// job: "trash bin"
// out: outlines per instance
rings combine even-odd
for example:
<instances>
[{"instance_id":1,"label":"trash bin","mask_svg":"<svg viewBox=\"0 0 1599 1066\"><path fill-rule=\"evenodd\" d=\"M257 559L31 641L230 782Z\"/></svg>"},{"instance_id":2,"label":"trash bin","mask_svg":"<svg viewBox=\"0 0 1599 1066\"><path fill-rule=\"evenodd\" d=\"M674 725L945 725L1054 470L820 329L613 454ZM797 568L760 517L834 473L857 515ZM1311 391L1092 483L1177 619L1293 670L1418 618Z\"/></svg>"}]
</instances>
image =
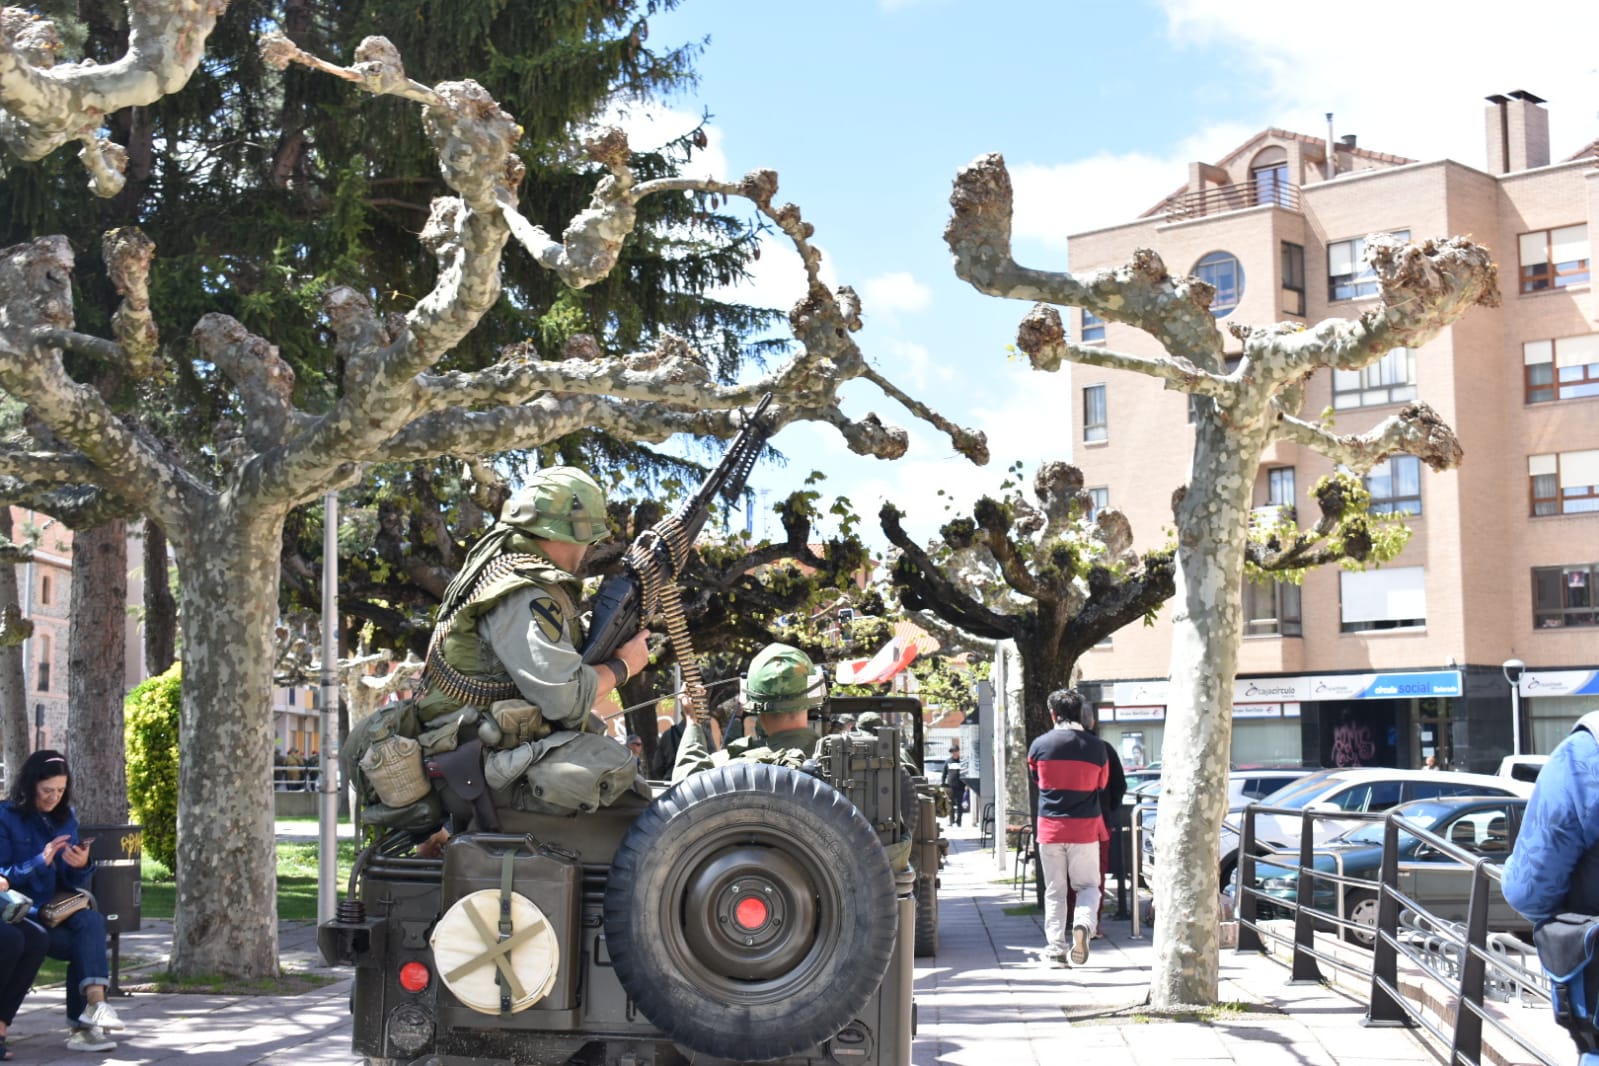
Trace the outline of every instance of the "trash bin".
<instances>
[{"instance_id":1,"label":"trash bin","mask_svg":"<svg viewBox=\"0 0 1599 1066\"><path fill-rule=\"evenodd\" d=\"M105 919L108 934L116 935L140 930L142 888L141 871L142 843L142 826L133 824L118 825L80 825L80 839L94 838L89 850L94 872L90 888Z\"/></svg>"}]
</instances>

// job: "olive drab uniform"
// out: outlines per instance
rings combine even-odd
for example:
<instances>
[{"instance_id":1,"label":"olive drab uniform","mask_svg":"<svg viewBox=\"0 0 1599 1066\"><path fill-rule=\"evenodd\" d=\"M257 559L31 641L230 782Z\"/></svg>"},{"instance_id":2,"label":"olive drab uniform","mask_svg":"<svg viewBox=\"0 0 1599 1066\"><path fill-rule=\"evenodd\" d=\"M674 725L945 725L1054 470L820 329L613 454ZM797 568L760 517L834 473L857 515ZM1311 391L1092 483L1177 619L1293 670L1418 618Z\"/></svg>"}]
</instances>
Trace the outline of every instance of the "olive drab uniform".
<instances>
[{"instance_id":1,"label":"olive drab uniform","mask_svg":"<svg viewBox=\"0 0 1599 1066\"><path fill-rule=\"evenodd\" d=\"M364 821L416 828L437 809L439 797L455 817L462 817L459 799L470 799L476 824L493 829L493 809L510 808L557 815L592 811L632 792L646 799L650 791L629 751L608 738L591 710L600 681L595 668L582 662L583 627L577 608L582 593L578 578L556 565L542 547L546 541L591 544L608 536L602 490L582 471L558 466L540 472L504 506L499 522L481 538L446 591L418 698L380 709L351 733L350 754L357 758L379 744L414 736L429 778L443 782L411 808L363 812Z\"/></svg>"},{"instance_id":2,"label":"olive drab uniform","mask_svg":"<svg viewBox=\"0 0 1599 1066\"><path fill-rule=\"evenodd\" d=\"M765 762L797 769L813 756L821 736L809 727L782 731L770 736L745 736L732 741L723 749L713 753L709 752L698 724L691 719L685 728L673 769L671 779L674 784L697 772L733 761Z\"/></svg>"}]
</instances>

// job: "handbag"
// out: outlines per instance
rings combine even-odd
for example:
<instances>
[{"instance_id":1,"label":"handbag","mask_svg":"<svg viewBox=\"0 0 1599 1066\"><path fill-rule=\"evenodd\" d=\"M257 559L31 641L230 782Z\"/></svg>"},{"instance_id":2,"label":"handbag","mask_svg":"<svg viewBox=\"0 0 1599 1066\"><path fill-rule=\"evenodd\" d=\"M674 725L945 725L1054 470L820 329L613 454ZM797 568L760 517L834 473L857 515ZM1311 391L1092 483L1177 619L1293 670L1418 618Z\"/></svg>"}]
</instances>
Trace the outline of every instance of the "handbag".
<instances>
[{"instance_id":1,"label":"handbag","mask_svg":"<svg viewBox=\"0 0 1599 1066\"><path fill-rule=\"evenodd\" d=\"M31 898L24 894L12 889L0 891L0 919L9 924L16 924L22 922L27 916L32 907L33 902Z\"/></svg>"},{"instance_id":2,"label":"handbag","mask_svg":"<svg viewBox=\"0 0 1599 1066\"><path fill-rule=\"evenodd\" d=\"M64 890L59 892L46 903L39 907L38 916L40 923L49 928L54 928L73 915L90 907L92 900L87 891L77 890Z\"/></svg>"}]
</instances>

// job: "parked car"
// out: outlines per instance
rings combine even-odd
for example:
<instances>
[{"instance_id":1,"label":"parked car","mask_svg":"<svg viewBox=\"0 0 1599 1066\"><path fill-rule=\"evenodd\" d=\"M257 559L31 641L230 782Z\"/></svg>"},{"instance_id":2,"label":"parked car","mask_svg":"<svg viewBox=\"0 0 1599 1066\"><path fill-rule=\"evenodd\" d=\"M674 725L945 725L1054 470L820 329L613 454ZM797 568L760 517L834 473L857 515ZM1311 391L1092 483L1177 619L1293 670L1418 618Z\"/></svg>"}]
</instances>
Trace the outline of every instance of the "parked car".
<instances>
[{"instance_id":1,"label":"parked car","mask_svg":"<svg viewBox=\"0 0 1599 1066\"><path fill-rule=\"evenodd\" d=\"M1510 853L1522 822L1526 798L1503 796L1455 796L1411 801L1394 808L1399 815L1473 854L1502 862ZM1398 890L1439 918L1460 923L1467 917L1473 869L1403 829L1398 836ZM1315 869L1375 883L1379 879L1386 826L1370 822L1339 836L1314 853ZM1317 910L1340 915L1363 928L1344 931L1345 939L1369 946L1374 942L1378 903L1376 888L1349 887L1318 876L1312 890L1312 904ZM1253 884L1264 894L1257 903L1260 918L1291 917L1298 892L1297 854L1278 862L1256 861ZM1506 903L1497 881L1489 879L1489 931L1530 934L1531 924Z\"/></svg>"},{"instance_id":2,"label":"parked car","mask_svg":"<svg viewBox=\"0 0 1599 1066\"><path fill-rule=\"evenodd\" d=\"M1229 810L1239 810L1249 803L1259 800L1312 773L1311 769L1249 769L1232 771L1228 778L1228 796ZM1136 802L1152 802L1158 799L1162 782L1157 778L1140 784L1136 789L1129 787L1129 795L1134 796Z\"/></svg>"},{"instance_id":3,"label":"parked car","mask_svg":"<svg viewBox=\"0 0 1599 1066\"><path fill-rule=\"evenodd\" d=\"M1259 801L1264 806L1301 810L1369 812L1383 811L1409 800L1465 795L1530 797L1531 784L1495 775L1370 767L1325 769L1311 773ZM1256 844L1266 850L1289 850L1298 847L1302 821L1298 814L1263 814L1256 817ZM1222 886L1232 883L1241 843L1242 809L1226 816L1221 829L1219 875ZM1360 826L1358 821L1329 818L1316 820L1315 844L1325 844L1336 836ZM1146 880L1151 882L1156 861L1152 834L1145 838L1143 864Z\"/></svg>"},{"instance_id":4,"label":"parked car","mask_svg":"<svg viewBox=\"0 0 1599 1066\"><path fill-rule=\"evenodd\" d=\"M1519 754L1521 755L1507 755L1502 759L1497 772L1499 776L1509 777L1530 783L1535 782L1542 768L1550 760L1548 755Z\"/></svg>"}]
</instances>

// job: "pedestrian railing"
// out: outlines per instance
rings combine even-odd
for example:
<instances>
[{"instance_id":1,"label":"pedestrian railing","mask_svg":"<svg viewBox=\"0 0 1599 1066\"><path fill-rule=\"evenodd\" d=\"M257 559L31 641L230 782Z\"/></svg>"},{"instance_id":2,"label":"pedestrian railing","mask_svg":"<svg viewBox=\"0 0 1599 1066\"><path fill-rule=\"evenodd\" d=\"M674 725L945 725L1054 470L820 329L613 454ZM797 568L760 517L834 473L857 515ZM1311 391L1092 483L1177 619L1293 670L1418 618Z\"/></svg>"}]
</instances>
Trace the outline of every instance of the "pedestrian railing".
<instances>
[{"instance_id":1,"label":"pedestrian railing","mask_svg":"<svg viewBox=\"0 0 1599 1066\"><path fill-rule=\"evenodd\" d=\"M1369 966L1348 954L1318 947L1314 933L1320 928L1371 941L1368 1025L1420 1026L1449 1048L1451 1066L1482 1066L1484 1023L1545 1066L1565 1066L1485 1007L1493 1000L1549 1009L1549 988L1531 946L1508 934L1488 932L1490 895L1502 877L1501 865L1396 814L1303 811L1253 804L1243 814L1237 888L1240 951L1264 951L1263 937L1291 943L1290 982L1322 982L1321 964L1364 977ZM1402 831L1433 850L1454 868L1471 871L1467 919L1462 923L1440 918L1399 888L1399 836ZM1385 823L1379 880L1346 877L1335 850L1315 848L1315 825L1325 819ZM1455 1015L1451 1029L1423 1004L1408 999L1399 979L1400 958L1446 991ZM1256 843L1256 816L1264 814L1298 816L1302 818L1299 853L1271 851ZM1294 900L1268 896L1257 883L1257 863L1264 858L1298 878ZM1345 893L1355 889L1376 894L1376 929L1350 920ZM1269 899L1270 905L1291 911L1294 932L1287 938L1261 920L1260 903ZM1316 905L1328 895L1316 887L1329 883L1336 887L1332 908Z\"/></svg>"}]
</instances>

